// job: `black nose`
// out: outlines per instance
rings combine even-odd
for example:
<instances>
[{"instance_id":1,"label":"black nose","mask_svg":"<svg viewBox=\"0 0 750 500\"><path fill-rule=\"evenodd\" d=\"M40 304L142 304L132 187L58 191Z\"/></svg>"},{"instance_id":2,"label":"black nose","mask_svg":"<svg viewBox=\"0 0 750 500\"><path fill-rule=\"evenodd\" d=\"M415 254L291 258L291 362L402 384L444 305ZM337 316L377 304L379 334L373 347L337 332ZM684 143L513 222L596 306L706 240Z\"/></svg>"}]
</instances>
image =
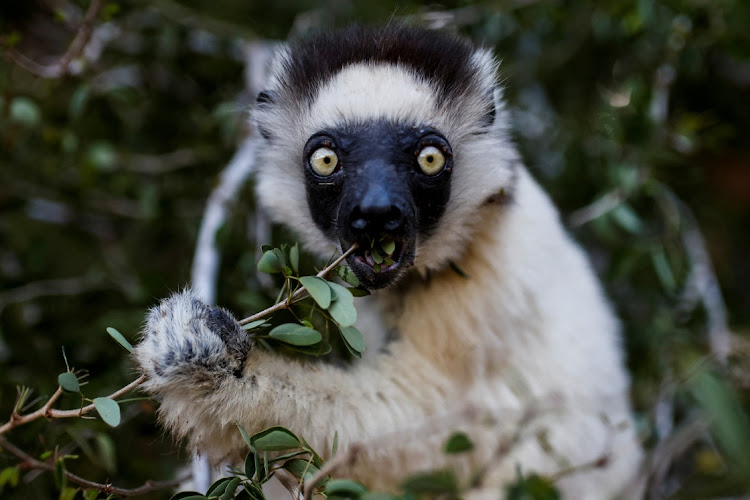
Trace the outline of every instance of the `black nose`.
<instances>
[{"instance_id":1,"label":"black nose","mask_svg":"<svg viewBox=\"0 0 750 500\"><path fill-rule=\"evenodd\" d=\"M374 184L369 187L360 201L352 209L350 220L350 228L356 232L366 232L372 235L384 232L394 232L401 228L404 222L404 213L397 200L394 200L387 187L380 184Z\"/></svg>"}]
</instances>

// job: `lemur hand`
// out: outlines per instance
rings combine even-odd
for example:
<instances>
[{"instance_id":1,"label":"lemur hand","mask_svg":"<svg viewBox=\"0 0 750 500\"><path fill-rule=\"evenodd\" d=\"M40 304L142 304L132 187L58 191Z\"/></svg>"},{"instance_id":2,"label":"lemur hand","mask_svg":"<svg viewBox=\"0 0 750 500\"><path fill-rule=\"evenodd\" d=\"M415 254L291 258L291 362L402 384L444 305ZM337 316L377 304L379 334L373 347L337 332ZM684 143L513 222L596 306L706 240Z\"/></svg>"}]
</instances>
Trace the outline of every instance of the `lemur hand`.
<instances>
[{"instance_id":1,"label":"lemur hand","mask_svg":"<svg viewBox=\"0 0 750 500\"><path fill-rule=\"evenodd\" d=\"M141 340L135 350L135 357L141 369L149 378L147 387L157 392L185 377L193 379L203 371L207 375L229 375L240 376L247 353L253 347L253 342L231 313L221 308L208 306L199 300L191 290L187 289L171 296L149 311Z\"/></svg>"}]
</instances>

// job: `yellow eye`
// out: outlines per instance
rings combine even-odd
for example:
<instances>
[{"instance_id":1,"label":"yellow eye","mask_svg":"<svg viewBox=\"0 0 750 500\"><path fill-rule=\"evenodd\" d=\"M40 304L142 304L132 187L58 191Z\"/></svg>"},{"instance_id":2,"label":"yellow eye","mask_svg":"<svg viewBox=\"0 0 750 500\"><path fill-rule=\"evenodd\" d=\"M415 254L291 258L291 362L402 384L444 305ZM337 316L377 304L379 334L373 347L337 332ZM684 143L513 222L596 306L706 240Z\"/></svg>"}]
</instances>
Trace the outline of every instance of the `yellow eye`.
<instances>
[{"instance_id":1,"label":"yellow eye","mask_svg":"<svg viewBox=\"0 0 750 500\"><path fill-rule=\"evenodd\" d=\"M439 149L433 146L427 146L420 151L417 161L423 173L427 175L434 175L440 172L443 168L445 164L445 157Z\"/></svg>"},{"instance_id":2,"label":"yellow eye","mask_svg":"<svg viewBox=\"0 0 750 500\"><path fill-rule=\"evenodd\" d=\"M321 147L314 151L310 157L310 165L317 174L323 176L329 176L334 172L338 163L338 158L336 154L331 148Z\"/></svg>"}]
</instances>

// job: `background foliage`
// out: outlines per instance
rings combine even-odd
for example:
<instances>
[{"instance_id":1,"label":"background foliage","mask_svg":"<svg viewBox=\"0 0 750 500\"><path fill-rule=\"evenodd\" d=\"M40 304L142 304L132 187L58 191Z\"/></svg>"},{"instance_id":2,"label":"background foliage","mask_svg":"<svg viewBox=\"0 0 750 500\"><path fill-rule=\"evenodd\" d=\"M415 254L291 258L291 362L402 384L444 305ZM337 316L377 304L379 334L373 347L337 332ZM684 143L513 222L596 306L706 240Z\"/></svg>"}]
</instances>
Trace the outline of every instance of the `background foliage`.
<instances>
[{"instance_id":1,"label":"background foliage","mask_svg":"<svg viewBox=\"0 0 750 500\"><path fill-rule=\"evenodd\" d=\"M750 4L743 0L581 1L396 2L304 1L269 2L216 0L107 2L97 14L93 39L82 56L74 58L65 74L39 77L20 64L14 53L48 66L59 60L77 32L89 1L40 0L0 3L0 33L5 57L0 64L0 421L11 413L18 384L33 387L37 394L51 395L65 366L61 346L71 366L91 373L87 394L106 395L133 379L133 366L104 331L114 325L133 341L147 307L187 282L198 226L208 193L246 131L246 112L254 97L247 92L243 75L247 43L356 21L379 23L397 17L456 30L498 50L518 143L532 172L553 195L575 237L586 246L623 320L635 403L645 444L654 452L652 495L656 498L706 498L750 494L750 428L748 420L750 293L750 142ZM142 401L123 405L123 425L114 430L97 420L41 421L8 434L35 457L57 446L80 457L67 465L87 478L125 486L172 477L185 456L154 425L154 402ZM253 312L272 301L254 272L259 242L253 241L254 201L248 186L218 236L223 258L217 302L241 313ZM57 495L51 474L22 470L21 486L0 486L2 498L45 498ZM721 291L731 327L731 353L725 365L712 352L710 338L723 338ZM679 434L697 420L707 422L708 430ZM19 462L7 454L0 454L0 470ZM713 266L701 252L703 238ZM67 408L79 403L67 396ZM714 275L721 289L711 289Z\"/></svg>"}]
</instances>

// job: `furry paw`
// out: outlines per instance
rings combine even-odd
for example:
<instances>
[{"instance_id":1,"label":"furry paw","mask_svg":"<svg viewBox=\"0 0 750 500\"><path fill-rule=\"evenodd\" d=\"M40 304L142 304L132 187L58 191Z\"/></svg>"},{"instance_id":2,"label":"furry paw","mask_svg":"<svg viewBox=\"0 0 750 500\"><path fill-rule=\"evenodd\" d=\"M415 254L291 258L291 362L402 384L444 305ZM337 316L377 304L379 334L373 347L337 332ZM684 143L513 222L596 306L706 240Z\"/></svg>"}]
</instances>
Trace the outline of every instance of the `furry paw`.
<instances>
[{"instance_id":1,"label":"furry paw","mask_svg":"<svg viewBox=\"0 0 750 500\"><path fill-rule=\"evenodd\" d=\"M157 392L167 389L169 385L198 377L229 375L240 376L247 353L252 347L253 342L231 313L221 308L208 306L199 300L190 289L171 295L149 311L141 340L134 353L141 370L150 378L146 386Z\"/></svg>"}]
</instances>

